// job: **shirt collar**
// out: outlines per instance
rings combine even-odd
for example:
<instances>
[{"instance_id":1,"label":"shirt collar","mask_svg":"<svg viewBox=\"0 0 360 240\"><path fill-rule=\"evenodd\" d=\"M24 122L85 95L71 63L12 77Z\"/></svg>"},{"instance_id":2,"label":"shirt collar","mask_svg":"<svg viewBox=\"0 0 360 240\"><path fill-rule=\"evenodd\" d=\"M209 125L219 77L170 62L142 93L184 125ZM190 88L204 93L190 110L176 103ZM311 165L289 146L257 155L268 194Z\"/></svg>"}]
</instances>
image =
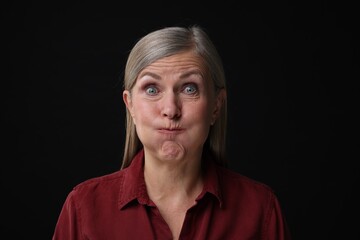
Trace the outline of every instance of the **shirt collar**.
<instances>
[{"instance_id":1,"label":"shirt collar","mask_svg":"<svg viewBox=\"0 0 360 240\"><path fill-rule=\"evenodd\" d=\"M140 204L150 204L150 199L147 193L146 188L144 177L143 169L144 163L144 150L140 150L135 156L131 162L130 166L124 169L124 177L120 187L119 196L119 200L118 205L121 210L123 208L131 202L137 199Z\"/></svg>"},{"instance_id":2,"label":"shirt collar","mask_svg":"<svg viewBox=\"0 0 360 240\"><path fill-rule=\"evenodd\" d=\"M203 156L202 163L204 174L204 187L202 192L196 200L198 201L206 195L206 193L209 193L217 199L219 203L219 204L221 208L223 204L223 200L222 198L220 181L219 176L217 171L219 167L215 161L213 157L209 152L205 152Z\"/></svg>"},{"instance_id":3,"label":"shirt collar","mask_svg":"<svg viewBox=\"0 0 360 240\"><path fill-rule=\"evenodd\" d=\"M137 199L138 203L145 205L153 205L147 193L144 177L144 173L143 169L144 165L144 151L142 148L136 155L133 159L129 167L124 169L124 177L120 185L119 197L118 206L121 210L132 202ZM204 187L202 192L195 201L198 201L206 196L208 192L218 200L221 208L223 202L222 199L219 181L216 164L210 154L205 154L203 158L204 182Z\"/></svg>"}]
</instances>

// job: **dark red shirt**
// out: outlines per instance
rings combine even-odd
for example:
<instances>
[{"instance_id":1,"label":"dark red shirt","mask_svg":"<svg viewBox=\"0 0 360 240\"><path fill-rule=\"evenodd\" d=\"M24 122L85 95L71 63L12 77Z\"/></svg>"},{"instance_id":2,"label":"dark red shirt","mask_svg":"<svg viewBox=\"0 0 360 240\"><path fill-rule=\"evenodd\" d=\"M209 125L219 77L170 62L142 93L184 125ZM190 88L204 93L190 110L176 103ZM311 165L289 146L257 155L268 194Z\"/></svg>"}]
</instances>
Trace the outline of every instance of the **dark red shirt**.
<instances>
[{"instance_id":1,"label":"dark red shirt","mask_svg":"<svg viewBox=\"0 0 360 240\"><path fill-rule=\"evenodd\" d=\"M85 239L100 240L124 239L128 240L137 239L156 240L172 239L172 235L168 226L160 214L156 206L147 195L143 172L144 155L141 150L134 159L129 167L114 173L85 181L74 188L69 194L64 204L54 231L53 240L64 240ZM219 166L211 158L203 159L204 173L204 187L202 192L196 199L197 203L187 211L179 239L200 240L248 240L253 239L260 240L290 240L290 235L277 198L269 187L230 170Z\"/></svg>"}]
</instances>

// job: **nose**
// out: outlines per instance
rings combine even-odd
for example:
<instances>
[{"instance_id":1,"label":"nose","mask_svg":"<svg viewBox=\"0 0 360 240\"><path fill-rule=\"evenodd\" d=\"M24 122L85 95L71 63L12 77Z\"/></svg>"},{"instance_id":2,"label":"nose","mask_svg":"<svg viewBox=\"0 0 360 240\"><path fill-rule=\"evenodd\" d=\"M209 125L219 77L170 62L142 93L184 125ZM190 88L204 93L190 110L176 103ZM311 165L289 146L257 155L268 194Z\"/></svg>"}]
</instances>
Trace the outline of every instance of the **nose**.
<instances>
[{"instance_id":1,"label":"nose","mask_svg":"<svg viewBox=\"0 0 360 240\"><path fill-rule=\"evenodd\" d=\"M162 108L161 113L163 117L166 117L170 119L177 119L181 117L181 105L180 100L179 100L177 95L173 92L168 92L170 93L165 94L162 100Z\"/></svg>"}]
</instances>

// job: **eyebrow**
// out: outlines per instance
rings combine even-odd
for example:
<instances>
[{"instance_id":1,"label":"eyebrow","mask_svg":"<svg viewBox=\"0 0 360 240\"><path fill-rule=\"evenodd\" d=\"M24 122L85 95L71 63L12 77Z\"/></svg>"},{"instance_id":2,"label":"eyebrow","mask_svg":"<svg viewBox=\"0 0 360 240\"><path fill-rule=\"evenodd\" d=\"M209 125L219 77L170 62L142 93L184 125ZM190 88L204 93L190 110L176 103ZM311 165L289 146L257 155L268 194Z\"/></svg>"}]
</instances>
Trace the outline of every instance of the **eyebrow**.
<instances>
[{"instance_id":1,"label":"eyebrow","mask_svg":"<svg viewBox=\"0 0 360 240\"><path fill-rule=\"evenodd\" d=\"M202 71L197 70L194 70L187 72L184 74L180 75L180 77L181 79L186 78L192 75L196 75L201 77L202 79L203 77L203 76L201 72Z\"/></svg>"},{"instance_id":2,"label":"eyebrow","mask_svg":"<svg viewBox=\"0 0 360 240\"><path fill-rule=\"evenodd\" d=\"M191 71L184 73L180 75L180 79L183 79L188 77L192 75L196 75L201 77L202 79L203 75L202 76L201 71L197 70L191 70ZM149 76L155 79L156 80L160 80L161 78L161 76L152 72L146 71L142 73L138 76L138 79L140 79L144 77L145 76Z\"/></svg>"},{"instance_id":3,"label":"eyebrow","mask_svg":"<svg viewBox=\"0 0 360 240\"><path fill-rule=\"evenodd\" d=\"M148 71L141 73L138 77L138 79L140 79L144 77L145 76L149 76L157 80L161 79L161 76L158 75L152 72L149 72Z\"/></svg>"}]
</instances>

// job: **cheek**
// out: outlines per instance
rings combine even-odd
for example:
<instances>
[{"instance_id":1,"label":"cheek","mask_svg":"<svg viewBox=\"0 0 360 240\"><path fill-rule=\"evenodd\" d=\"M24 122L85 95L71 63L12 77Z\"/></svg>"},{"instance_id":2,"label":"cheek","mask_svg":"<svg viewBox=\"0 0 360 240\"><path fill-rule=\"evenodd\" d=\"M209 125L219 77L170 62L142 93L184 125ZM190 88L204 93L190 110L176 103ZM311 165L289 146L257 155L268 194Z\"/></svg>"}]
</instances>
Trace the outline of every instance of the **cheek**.
<instances>
[{"instance_id":1,"label":"cheek","mask_svg":"<svg viewBox=\"0 0 360 240\"><path fill-rule=\"evenodd\" d=\"M192 122L200 123L204 125L204 127L207 127L211 122L211 117L212 115L211 108L208 103L204 102L205 103L200 103L194 106L189 106L188 117L189 121Z\"/></svg>"},{"instance_id":2,"label":"cheek","mask_svg":"<svg viewBox=\"0 0 360 240\"><path fill-rule=\"evenodd\" d=\"M154 119L154 114L156 114L156 109L153 104L148 104L145 102L140 101L138 102L134 102L133 109L133 114L134 122L142 122L151 121L151 119Z\"/></svg>"}]
</instances>

